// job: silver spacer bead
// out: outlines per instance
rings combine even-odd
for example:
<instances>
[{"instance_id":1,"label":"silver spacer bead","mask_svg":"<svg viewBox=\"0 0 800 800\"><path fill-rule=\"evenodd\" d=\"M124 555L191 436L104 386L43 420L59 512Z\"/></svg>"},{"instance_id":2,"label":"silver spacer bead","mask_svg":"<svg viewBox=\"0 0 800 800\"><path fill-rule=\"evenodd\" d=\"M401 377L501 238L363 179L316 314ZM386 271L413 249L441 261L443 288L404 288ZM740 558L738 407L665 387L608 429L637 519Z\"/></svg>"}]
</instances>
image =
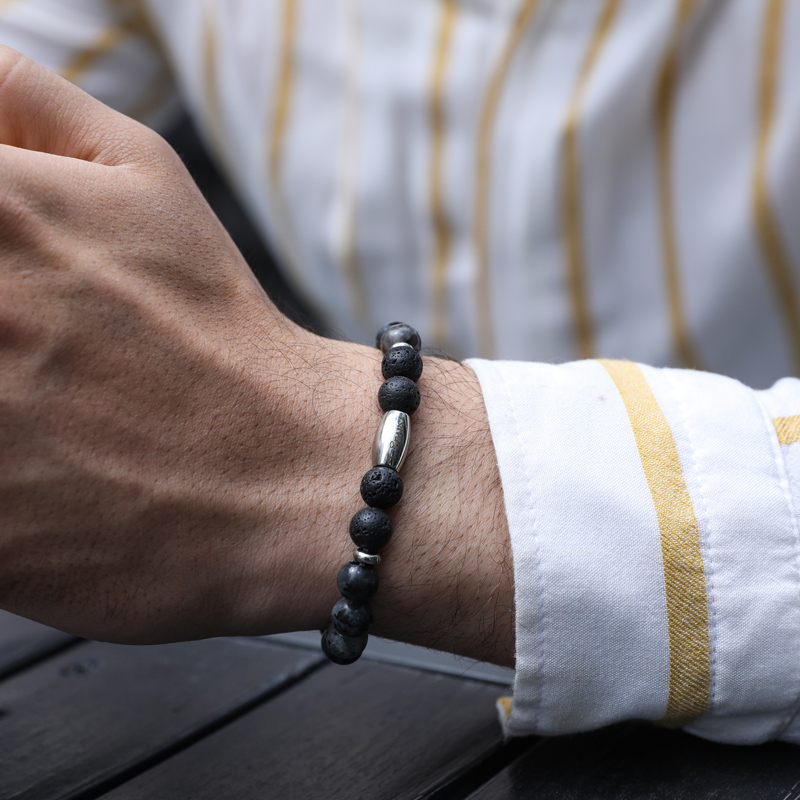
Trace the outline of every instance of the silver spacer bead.
<instances>
[{"instance_id":1,"label":"silver spacer bead","mask_svg":"<svg viewBox=\"0 0 800 800\"><path fill-rule=\"evenodd\" d=\"M388 348L389 350L398 347L409 347L413 349L412 345L407 342L401 341L402 342L397 342L393 344Z\"/></svg>"},{"instance_id":2,"label":"silver spacer bead","mask_svg":"<svg viewBox=\"0 0 800 800\"><path fill-rule=\"evenodd\" d=\"M356 550L355 556L355 560L361 564L367 566L377 566L381 561L381 556L377 554L372 554L366 553L360 550Z\"/></svg>"},{"instance_id":3,"label":"silver spacer bead","mask_svg":"<svg viewBox=\"0 0 800 800\"><path fill-rule=\"evenodd\" d=\"M391 410L385 413L377 429L373 444L373 466L387 466L398 471L404 462L407 453L410 436L410 416L404 412L396 410Z\"/></svg>"}]
</instances>

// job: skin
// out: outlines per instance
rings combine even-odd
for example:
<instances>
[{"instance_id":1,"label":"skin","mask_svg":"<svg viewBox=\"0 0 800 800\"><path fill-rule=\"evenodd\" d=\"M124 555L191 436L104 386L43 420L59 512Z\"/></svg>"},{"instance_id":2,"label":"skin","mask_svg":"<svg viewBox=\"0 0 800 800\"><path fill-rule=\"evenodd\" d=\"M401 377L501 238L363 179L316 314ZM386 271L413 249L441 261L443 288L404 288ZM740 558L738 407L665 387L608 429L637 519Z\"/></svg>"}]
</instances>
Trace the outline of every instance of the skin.
<instances>
[{"instance_id":1,"label":"skin","mask_svg":"<svg viewBox=\"0 0 800 800\"><path fill-rule=\"evenodd\" d=\"M370 445L379 417L380 353L375 349L318 338L278 314L170 147L153 132L104 106L15 51L0 47L0 560L0 607L79 635L114 642L150 643L233 634L255 635L325 626L338 595L334 577L353 549L346 532L349 517L363 505L357 490L361 476L370 466ZM465 365L427 357L420 385L424 403L413 419L412 449L403 470L406 498L392 511L396 535L384 551L373 633L513 666L513 585L506 519L489 427L476 377Z\"/></svg>"}]
</instances>

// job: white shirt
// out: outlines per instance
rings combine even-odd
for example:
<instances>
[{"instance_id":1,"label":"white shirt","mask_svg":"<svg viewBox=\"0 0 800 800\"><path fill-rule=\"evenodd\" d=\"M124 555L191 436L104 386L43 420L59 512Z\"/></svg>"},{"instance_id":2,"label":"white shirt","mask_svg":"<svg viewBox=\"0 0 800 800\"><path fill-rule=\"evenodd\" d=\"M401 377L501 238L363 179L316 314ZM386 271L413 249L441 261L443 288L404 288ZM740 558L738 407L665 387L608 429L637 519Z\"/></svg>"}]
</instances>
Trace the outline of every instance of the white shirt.
<instances>
[{"instance_id":1,"label":"white shirt","mask_svg":"<svg viewBox=\"0 0 800 800\"><path fill-rule=\"evenodd\" d=\"M326 318L353 339L367 341L385 319L406 319L430 342L457 354L553 363L592 357L630 359L662 368L588 360L560 365L471 360L482 384L502 479L514 557L517 623L517 675L510 733L564 733L634 717L684 724L694 733L725 741L800 740L800 584L797 511L800 474L800 383L780 376L800 373L800 226L792 224L800 204L800 5L782 0L441 0L8 0L0 6L0 41L15 46L125 112L165 126L177 88L257 224L280 251L288 276ZM727 376L668 368L698 366Z\"/></svg>"}]
</instances>

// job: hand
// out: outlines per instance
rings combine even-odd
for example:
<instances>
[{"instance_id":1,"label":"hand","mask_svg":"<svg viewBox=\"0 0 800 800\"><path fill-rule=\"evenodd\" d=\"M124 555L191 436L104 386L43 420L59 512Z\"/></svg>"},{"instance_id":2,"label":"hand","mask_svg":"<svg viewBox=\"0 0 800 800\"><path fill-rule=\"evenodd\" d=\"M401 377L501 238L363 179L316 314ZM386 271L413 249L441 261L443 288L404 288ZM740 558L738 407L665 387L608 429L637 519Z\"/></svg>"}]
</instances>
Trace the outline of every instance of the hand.
<instances>
[{"instance_id":1,"label":"hand","mask_svg":"<svg viewBox=\"0 0 800 800\"><path fill-rule=\"evenodd\" d=\"M346 523L361 503L357 490L380 414L375 401L380 380L378 351L318 338L278 315L171 149L154 133L109 109L19 54L0 47L0 606L85 637L125 642L153 642L229 634L258 634L323 626L336 599L335 572L351 555ZM407 496L394 512L396 535L386 552L375 609L376 632L509 664L513 657L510 562L500 486L480 391L473 373L462 365L428 359L421 385L424 401L414 420L414 448L404 469Z\"/></svg>"}]
</instances>

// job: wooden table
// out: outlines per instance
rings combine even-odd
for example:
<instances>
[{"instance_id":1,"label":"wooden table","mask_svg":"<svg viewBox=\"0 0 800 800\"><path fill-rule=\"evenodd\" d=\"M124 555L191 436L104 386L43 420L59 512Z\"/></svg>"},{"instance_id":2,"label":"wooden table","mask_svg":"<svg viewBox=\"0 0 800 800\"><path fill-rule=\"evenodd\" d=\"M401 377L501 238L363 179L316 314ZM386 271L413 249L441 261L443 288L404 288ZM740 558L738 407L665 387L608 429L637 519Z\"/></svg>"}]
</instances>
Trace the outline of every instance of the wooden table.
<instances>
[{"instance_id":1,"label":"wooden table","mask_svg":"<svg viewBox=\"0 0 800 800\"><path fill-rule=\"evenodd\" d=\"M503 745L494 706L502 687L484 680L367 659L348 669L329 665L314 649L266 640L226 639L147 647L120 646L82 641L0 611L0 798L107 798L111 800L240 800L274 798L409 798L489 800L511 799L632 798L746 798L794 800L800 796L800 748L776 744L753 748L725 747L645 725L626 725L587 735L548 740L530 738Z\"/></svg>"}]
</instances>

